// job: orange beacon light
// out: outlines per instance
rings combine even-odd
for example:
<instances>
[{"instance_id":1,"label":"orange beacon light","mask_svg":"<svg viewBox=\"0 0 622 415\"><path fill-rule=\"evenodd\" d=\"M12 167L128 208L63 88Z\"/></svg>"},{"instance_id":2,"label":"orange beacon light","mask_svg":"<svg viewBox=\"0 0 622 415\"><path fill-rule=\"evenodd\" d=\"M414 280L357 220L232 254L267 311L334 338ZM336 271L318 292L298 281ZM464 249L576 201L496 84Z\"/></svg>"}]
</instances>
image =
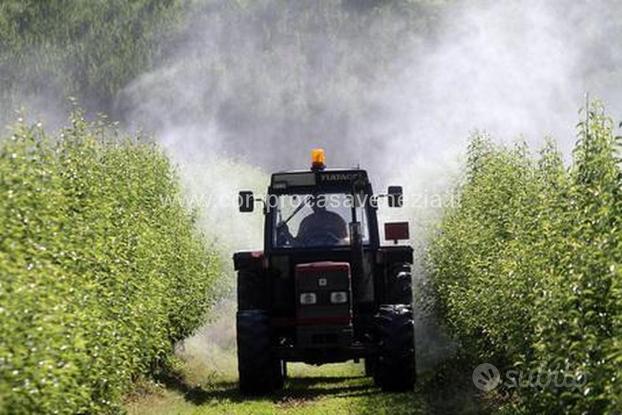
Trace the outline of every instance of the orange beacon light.
<instances>
[{"instance_id":1,"label":"orange beacon light","mask_svg":"<svg viewBox=\"0 0 622 415\"><path fill-rule=\"evenodd\" d=\"M317 149L313 149L311 153L312 159L312 167L311 165L312 170L323 170L326 166L325 162L326 162L325 154L324 149L318 148Z\"/></svg>"}]
</instances>

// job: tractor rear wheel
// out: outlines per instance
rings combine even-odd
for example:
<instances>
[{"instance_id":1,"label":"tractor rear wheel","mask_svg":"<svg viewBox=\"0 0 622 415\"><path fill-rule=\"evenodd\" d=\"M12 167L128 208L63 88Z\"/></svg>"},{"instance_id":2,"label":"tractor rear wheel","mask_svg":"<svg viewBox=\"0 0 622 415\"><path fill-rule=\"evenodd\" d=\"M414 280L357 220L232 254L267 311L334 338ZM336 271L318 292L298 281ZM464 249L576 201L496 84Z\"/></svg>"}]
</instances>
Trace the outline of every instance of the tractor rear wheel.
<instances>
[{"instance_id":1,"label":"tractor rear wheel","mask_svg":"<svg viewBox=\"0 0 622 415\"><path fill-rule=\"evenodd\" d=\"M377 386L381 387L383 391L392 391L396 392L411 391L414 387L416 376L414 338L414 325L411 306L405 305L382 305L376 317L376 327L378 331L379 349L377 359L374 366L374 380Z\"/></svg>"},{"instance_id":2,"label":"tractor rear wheel","mask_svg":"<svg viewBox=\"0 0 622 415\"><path fill-rule=\"evenodd\" d=\"M244 310L237 313L237 335L238 357L239 387L243 394L265 394L283 386L283 373L281 363L273 354L270 321L268 314L261 310Z\"/></svg>"}]
</instances>

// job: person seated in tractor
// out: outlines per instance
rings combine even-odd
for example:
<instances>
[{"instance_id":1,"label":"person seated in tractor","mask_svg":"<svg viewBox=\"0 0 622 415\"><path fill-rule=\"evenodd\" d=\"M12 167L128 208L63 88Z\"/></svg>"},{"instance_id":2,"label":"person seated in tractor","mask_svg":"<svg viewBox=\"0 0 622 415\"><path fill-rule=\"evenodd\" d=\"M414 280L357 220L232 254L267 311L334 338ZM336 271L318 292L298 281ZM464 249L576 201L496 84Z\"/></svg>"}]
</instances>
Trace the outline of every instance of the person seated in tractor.
<instances>
[{"instance_id":1,"label":"person seated in tractor","mask_svg":"<svg viewBox=\"0 0 622 415\"><path fill-rule=\"evenodd\" d=\"M325 195L316 195L308 197L292 215L289 219L281 223L277 226L278 246L312 247L317 246L331 246L347 244L348 232L347 222L337 213L327 209L327 203ZM303 218L299 226L296 238L290 233L287 222L300 211L303 206L310 206L313 212L304 218Z\"/></svg>"},{"instance_id":2,"label":"person seated in tractor","mask_svg":"<svg viewBox=\"0 0 622 415\"><path fill-rule=\"evenodd\" d=\"M340 214L328 210L326 205L327 203L324 195L319 195L310 199L309 204L314 212L305 217L300 224L296 241L299 246L323 246L340 245L344 243L348 236L347 224Z\"/></svg>"}]
</instances>

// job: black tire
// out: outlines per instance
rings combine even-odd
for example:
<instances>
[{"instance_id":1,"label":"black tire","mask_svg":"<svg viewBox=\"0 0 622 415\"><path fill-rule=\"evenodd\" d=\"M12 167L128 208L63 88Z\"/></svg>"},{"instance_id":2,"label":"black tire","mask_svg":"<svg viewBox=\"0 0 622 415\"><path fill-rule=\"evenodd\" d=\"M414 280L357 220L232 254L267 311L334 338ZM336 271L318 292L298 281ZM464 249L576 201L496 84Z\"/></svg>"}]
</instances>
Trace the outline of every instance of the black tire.
<instances>
[{"instance_id":1,"label":"black tire","mask_svg":"<svg viewBox=\"0 0 622 415\"><path fill-rule=\"evenodd\" d=\"M238 271L237 289L238 305L238 310L264 310L268 308L269 299L267 287L267 279L263 273L254 270L242 269Z\"/></svg>"},{"instance_id":2,"label":"black tire","mask_svg":"<svg viewBox=\"0 0 622 415\"><path fill-rule=\"evenodd\" d=\"M374 375L375 359L372 357L368 357L364 359L364 366L365 376L367 377L371 377Z\"/></svg>"},{"instance_id":3,"label":"black tire","mask_svg":"<svg viewBox=\"0 0 622 415\"><path fill-rule=\"evenodd\" d=\"M282 387L283 379L280 363L273 355L270 322L268 314L261 310L245 310L237 312L237 337L239 384L241 392L245 394L264 394L269 393L276 388Z\"/></svg>"},{"instance_id":4,"label":"black tire","mask_svg":"<svg viewBox=\"0 0 622 415\"><path fill-rule=\"evenodd\" d=\"M412 314L412 307L407 305L382 305L376 317L376 323L379 345L379 349L374 374L374 380L377 386L381 387L383 391L402 392L413 390L416 378L414 335L414 324Z\"/></svg>"},{"instance_id":5,"label":"black tire","mask_svg":"<svg viewBox=\"0 0 622 415\"><path fill-rule=\"evenodd\" d=\"M407 263L399 263L394 266L391 269L388 294L387 303L392 304L398 304L411 305L413 300L412 287L411 265Z\"/></svg>"}]
</instances>

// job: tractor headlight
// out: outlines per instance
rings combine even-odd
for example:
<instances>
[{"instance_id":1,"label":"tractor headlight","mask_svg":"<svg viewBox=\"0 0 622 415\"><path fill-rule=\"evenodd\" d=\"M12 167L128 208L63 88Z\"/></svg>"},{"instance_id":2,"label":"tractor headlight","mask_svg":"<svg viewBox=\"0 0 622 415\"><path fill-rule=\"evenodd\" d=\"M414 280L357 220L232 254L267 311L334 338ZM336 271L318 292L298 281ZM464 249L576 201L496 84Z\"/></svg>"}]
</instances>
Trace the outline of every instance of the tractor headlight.
<instances>
[{"instance_id":1,"label":"tractor headlight","mask_svg":"<svg viewBox=\"0 0 622 415\"><path fill-rule=\"evenodd\" d=\"M306 293L301 293L300 296L300 304L305 305L312 305L317 303L317 295L314 293L308 292Z\"/></svg>"},{"instance_id":2,"label":"tractor headlight","mask_svg":"<svg viewBox=\"0 0 622 415\"><path fill-rule=\"evenodd\" d=\"M342 304L347 302L348 300L348 296L347 292L343 291L339 291L337 292L332 292L330 296L330 302L333 304Z\"/></svg>"}]
</instances>

